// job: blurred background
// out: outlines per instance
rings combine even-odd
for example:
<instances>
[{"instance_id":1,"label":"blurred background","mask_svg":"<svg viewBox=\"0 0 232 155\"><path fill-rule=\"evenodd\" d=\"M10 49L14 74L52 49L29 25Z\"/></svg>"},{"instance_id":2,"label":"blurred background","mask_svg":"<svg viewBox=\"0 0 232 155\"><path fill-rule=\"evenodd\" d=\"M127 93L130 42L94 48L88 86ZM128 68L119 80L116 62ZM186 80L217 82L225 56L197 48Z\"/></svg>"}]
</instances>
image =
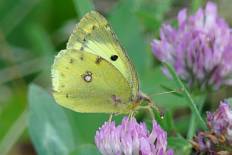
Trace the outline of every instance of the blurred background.
<instances>
[{"instance_id":1,"label":"blurred background","mask_svg":"<svg viewBox=\"0 0 232 155\"><path fill-rule=\"evenodd\" d=\"M136 67L143 91L152 96L154 100L167 113L167 120L160 122L163 128L172 133L180 133L184 135L188 127L189 111L182 97L171 94L164 96L153 96L153 94L165 91L164 87L175 89L176 85L172 81L167 79L161 72L159 63L152 54L150 44L153 38L159 38L159 29L163 22L171 22L175 23L175 18L179 10L184 7L188 8L191 13L208 1L204 0L92 0L0 0L0 155L37 155L36 151L40 154L69 154L78 148L81 144L93 144L94 134L96 130L108 117L108 115L96 114L78 114L62 108L55 104L51 96L51 78L50 71L52 62L54 57L60 50L65 48L67 40L71 33L75 25L84 14L90 10L95 9L105 16L109 21L122 44L128 52ZM218 4L220 13L229 23L232 23L232 4L230 0L213 1ZM224 88L215 94L211 94L207 102L215 104L206 105L205 110L215 107L218 101L230 95L228 92L229 88ZM144 114L142 112L138 118L142 118ZM171 141L169 145L173 145ZM182 146L186 144L178 144ZM185 147L189 147L187 143Z\"/></svg>"}]
</instances>

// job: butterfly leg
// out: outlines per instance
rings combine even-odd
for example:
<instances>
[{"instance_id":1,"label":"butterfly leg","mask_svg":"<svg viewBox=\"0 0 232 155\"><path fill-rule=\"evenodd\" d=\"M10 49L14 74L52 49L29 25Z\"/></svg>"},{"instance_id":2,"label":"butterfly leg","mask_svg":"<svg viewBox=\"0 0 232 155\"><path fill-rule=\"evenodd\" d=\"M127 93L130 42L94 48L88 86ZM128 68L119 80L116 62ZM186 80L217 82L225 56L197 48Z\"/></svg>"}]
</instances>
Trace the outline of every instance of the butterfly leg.
<instances>
[{"instance_id":1,"label":"butterfly leg","mask_svg":"<svg viewBox=\"0 0 232 155\"><path fill-rule=\"evenodd\" d=\"M118 113L111 113L108 121L111 122L113 118L114 115L118 115Z\"/></svg>"},{"instance_id":2,"label":"butterfly leg","mask_svg":"<svg viewBox=\"0 0 232 155\"><path fill-rule=\"evenodd\" d=\"M149 107L153 108L154 109L159 113L161 118L165 117L164 116L163 112L159 109L149 96L148 96L145 94L141 92L140 91L139 95L141 99L142 100L147 102Z\"/></svg>"},{"instance_id":3,"label":"butterfly leg","mask_svg":"<svg viewBox=\"0 0 232 155\"><path fill-rule=\"evenodd\" d=\"M131 111L128 116L130 118L134 117L135 113L135 111Z\"/></svg>"},{"instance_id":4,"label":"butterfly leg","mask_svg":"<svg viewBox=\"0 0 232 155\"><path fill-rule=\"evenodd\" d=\"M113 113L111 114L110 115L108 122L111 122L113 117Z\"/></svg>"}]
</instances>

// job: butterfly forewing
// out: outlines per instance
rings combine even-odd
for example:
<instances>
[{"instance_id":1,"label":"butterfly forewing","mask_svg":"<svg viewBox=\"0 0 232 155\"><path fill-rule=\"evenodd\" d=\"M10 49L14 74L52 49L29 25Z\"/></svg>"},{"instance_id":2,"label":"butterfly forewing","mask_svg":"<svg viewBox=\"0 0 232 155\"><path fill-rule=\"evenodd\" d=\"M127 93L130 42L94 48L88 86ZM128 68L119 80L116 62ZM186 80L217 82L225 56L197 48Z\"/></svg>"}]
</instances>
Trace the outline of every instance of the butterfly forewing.
<instances>
[{"instance_id":1,"label":"butterfly forewing","mask_svg":"<svg viewBox=\"0 0 232 155\"><path fill-rule=\"evenodd\" d=\"M136 73L133 66L130 61L117 39L115 35L110 26L104 17L95 11L91 11L91 12L86 14L80 21L70 37L67 45L67 49L76 49L80 51L87 52L97 55L100 59L101 57L110 63L117 69L118 69L120 74L126 79L129 84L132 98L137 96L138 90L138 82Z\"/></svg>"},{"instance_id":2,"label":"butterfly forewing","mask_svg":"<svg viewBox=\"0 0 232 155\"><path fill-rule=\"evenodd\" d=\"M98 112L111 113L115 112L120 113L128 113L129 111L131 95L130 87L127 81L119 71L110 63L103 58L99 58L98 56L91 53L78 50L70 49L61 51L56 57L52 69L52 73L53 93L54 97L59 104L65 107L78 112Z\"/></svg>"}]
</instances>

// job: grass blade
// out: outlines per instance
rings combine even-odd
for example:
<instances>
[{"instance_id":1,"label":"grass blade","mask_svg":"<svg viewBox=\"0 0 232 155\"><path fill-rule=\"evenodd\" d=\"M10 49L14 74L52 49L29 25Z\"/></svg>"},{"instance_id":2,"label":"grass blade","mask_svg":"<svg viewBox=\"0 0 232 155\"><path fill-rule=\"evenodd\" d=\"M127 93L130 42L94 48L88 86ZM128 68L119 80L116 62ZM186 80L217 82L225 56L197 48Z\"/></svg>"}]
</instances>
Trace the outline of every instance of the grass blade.
<instances>
[{"instance_id":1,"label":"grass blade","mask_svg":"<svg viewBox=\"0 0 232 155\"><path fill-rule=\"evenodd\" d=\"M27 124L26 121L27 117L27 113L28 113L26 109L19 117L12 126L8 132L0 143L0 154L3 155L7 155L10 150L12 147L23 133L26 128Z\"/></svg>"},{"instance_id":2,"label":"grass blade","mask_svg":"<svg viewBox=\"0 0 232 155\"><path fill-rule=\"evenodd\" d=\"M13 66L5 68L1 70L0 71L0 85L7 82L29 75L33 73L35 73L41 71L43 68L44 70L43 60L45 59L41 58L35 58L37 59L29 60L26 62L20 63L22 64L17 64Z\"/></svg>"}]
</instances>

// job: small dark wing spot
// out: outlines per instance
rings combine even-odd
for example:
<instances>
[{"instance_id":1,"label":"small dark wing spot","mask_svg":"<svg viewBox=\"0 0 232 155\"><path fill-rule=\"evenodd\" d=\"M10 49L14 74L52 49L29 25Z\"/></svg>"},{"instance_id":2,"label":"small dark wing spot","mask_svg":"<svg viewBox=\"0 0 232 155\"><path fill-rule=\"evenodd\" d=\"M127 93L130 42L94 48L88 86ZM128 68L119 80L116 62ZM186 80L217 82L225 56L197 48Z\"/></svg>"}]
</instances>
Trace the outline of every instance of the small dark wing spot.
<instances>
[{"instance_id":1,"label":"small dark wing spot","mask_svg":"<svg viewBox=\"0 0 232 155\"><path fill-rule=\"evenodd\" d=\"M74 61L74 59L71 58L69 62L71 65Z\"/></svg>"},{"instance_id":2,"label":"small dark wing spot","mask_svg":"<svg viewBox=\"0 0 232 155\"><path fill-rule=\"evenodd\" d=\"M99 63L103 60L102 57L98 56L96 59L95 63L97 64L101 64Z\"/></svg>"},{"instance_id":3,"label":"small dark wing spot","mask_svg":"<svg viewBox=\"0 0 232 155\"><path fill-rule=\"evenodd\" d=\"M69 94L66 94L66 98L69 98Z\"/></svg>"},{"instance_id":4,"label":"small dark wing spot","mask_svg":"<svg viewBox=\"0 0 232 155\"><path fill-rule=\"evenodd\" d=\"M82 53L80 57L80 61L81 59L83 62L84 58L84 54Z\"/></svg>"},{"instance_id":5,"label":"small dark wing spot","mask_svg":"<svg viewBox=\"0 0 232 155\"><path fill-rule=\"evenodd\" d=\"M121 98L120 97L113 94L111 97L114 104L117 105L121 103L122 103Z\"/></svg>"},{"instance_id":6,"label":"small dark wing spot","mask_svg":"<svg viewBox=\"0 0 232 155\"><path fill-rule=\"evenodd\" d=\"M118 57L117 55L113 55L109 58L113 61L115 61L119 58Z\"/></svg>"},{"instance_id":7,"label":"small dark wing spot","mask_svg":"<svg viewBox=\"0 0 232 155\"><path fill-rule=\"evenodd\" d=\"M94 24L92 27L92 30L95 30L96 28L96 26Z\"/></svg>"}]
</instances>

